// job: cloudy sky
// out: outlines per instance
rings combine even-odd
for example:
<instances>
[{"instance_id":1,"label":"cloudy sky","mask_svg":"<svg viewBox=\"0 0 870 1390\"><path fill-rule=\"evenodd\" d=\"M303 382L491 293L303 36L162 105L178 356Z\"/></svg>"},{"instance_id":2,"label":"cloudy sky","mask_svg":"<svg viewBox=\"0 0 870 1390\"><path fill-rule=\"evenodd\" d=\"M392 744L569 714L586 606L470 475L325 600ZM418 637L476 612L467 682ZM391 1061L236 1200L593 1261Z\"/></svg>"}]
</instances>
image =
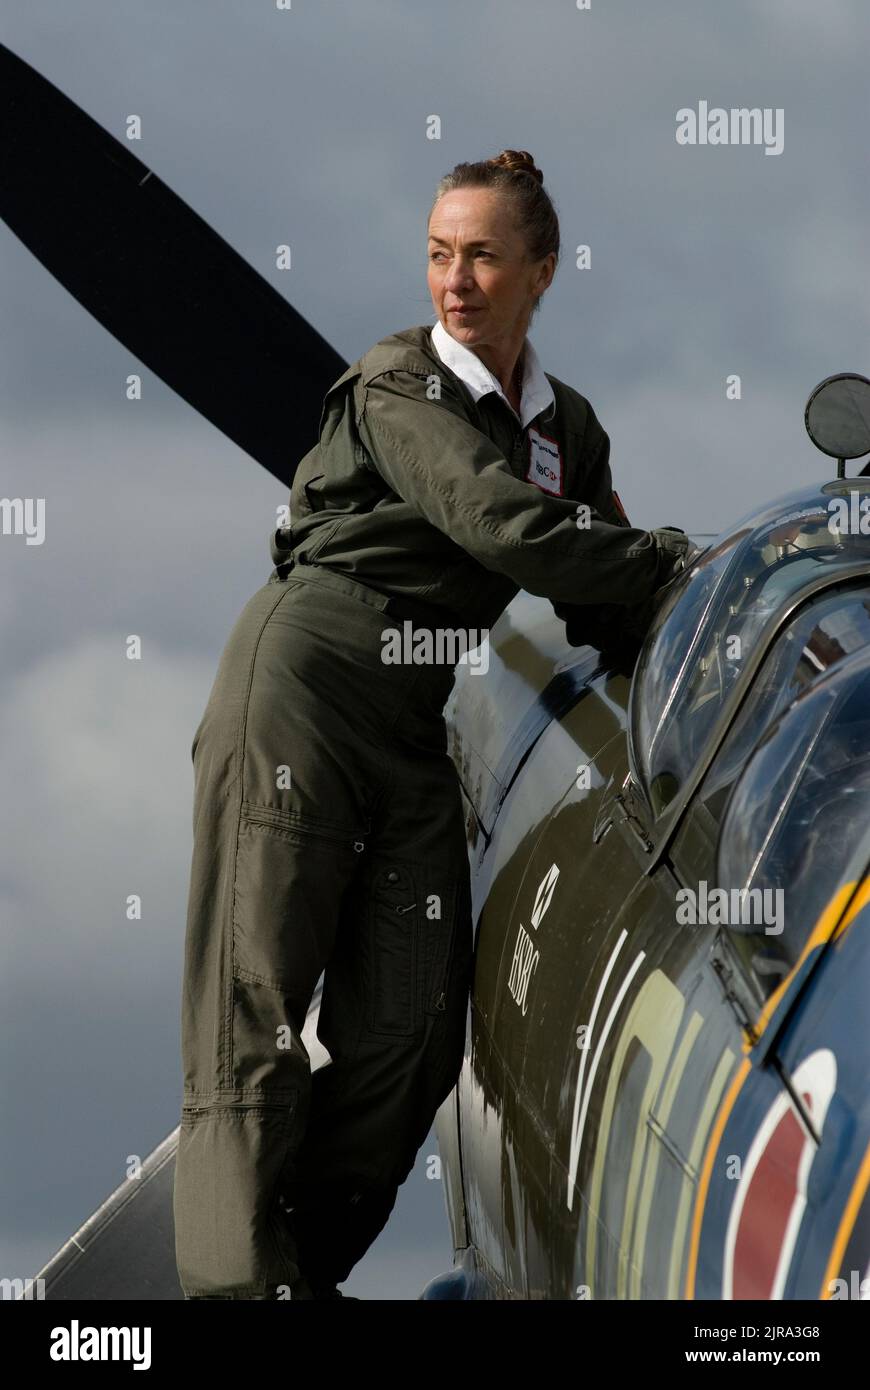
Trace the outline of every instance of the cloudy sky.
<instances>
[{"instance_id":1,"label":"cloudy sky","mask_svg":"<svg viewBox=\"0 0 870 1390\"><path fill-rule=\"evenodd\" d=\"M583 11L571 0L438 0L294 0L290 10L257 0L3 0L4 41L120 138L130 112L144 123L134 152L229 241L350 361L386 333L434 319L425 284L425 220L437 179L457 162L520 147L532 152L560 213L564 258L531 334L546 369L588 396L611 436L614 480L634 524L713 532L777 495L830 474L803 432L803 403L818 380L840 370L868 371L866 74L870 13L860 0L595 0ZM47 499L45 543L0 536L0 745L4 772L0 875L2 915L0 1274L31 1276L123 1177L128 1154L146 1155L178 1121L180 972L190 848L191 743L229 627L271 568L267 539L285 490L146 371L142 402L125 401L124 381L137 364L0 225L2 493ZM451 1262L440 1190L423 1172L431 1136L389 1225L345 1287L360 1296L408 1298ZM782 153L766 156L763 145L678 145L675 113L698 105L781 109ZM274 269L274 246L292 244L292 271ZM142 635L143 660L125 660L126 634ZM126 921L127 894L142 894L143 920ZM726 377L740 375L741 399L726 400ZM577 269L574 247L591 247L591 268ZM427 118L440 116L441 139L427 139Z\"/></svg>"}]
</instances>

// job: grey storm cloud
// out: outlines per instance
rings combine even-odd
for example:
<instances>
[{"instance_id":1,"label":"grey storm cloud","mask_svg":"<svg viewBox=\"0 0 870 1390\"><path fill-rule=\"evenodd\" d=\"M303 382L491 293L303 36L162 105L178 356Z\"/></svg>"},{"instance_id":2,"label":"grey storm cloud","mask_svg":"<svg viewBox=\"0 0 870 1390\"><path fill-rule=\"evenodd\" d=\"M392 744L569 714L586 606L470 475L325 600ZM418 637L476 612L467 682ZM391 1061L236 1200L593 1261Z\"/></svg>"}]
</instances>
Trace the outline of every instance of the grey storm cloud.
<instances>
[{"instance_id":1,"label":"grey storm cloud","mask_svg":"<svg viewBox=\"0 0 870 1390\"><path fill-rule=\"evenodd\" d=\"M531 333L546 369L588 395L611 437L614 481L634 523L715 531L772 497L829 472L802 432L807 393L832 371L867 370L866 74L870 13L858 0L738 0L725 6L678 0L628 4L443 0L429 7L377 0L294 0L289 12L247 0L136 0L6 1L4 41L122 139L128 114L144 122L135 153L230 242L349 360L391 331L434 319L425 281L425 222L437 179L455 163L518 146L532 151L560 212L564 258ZM155 379L74 302L2 227L0 424L5 495L46 497L46 541L37 548L0 536L0 741L6 773L0 874L4 1141L0 1212L0 1273L31 1275L121 1179L126 1154L147 1152L177 1123L180 1094L178 1019L192 796L190 743L232 621L272 568L266 541L285 490ZM349 1291L407 1298L450 1262L441 1194L419 1165L401 1194L397 1217L348 1282ZM784 150L774 159L757 147L679 147L675 112L699 103L784 109ZM144 921L128 923L122 907L129 892L143 893ZM143 636L143 661L127 662L122 645L130 632ZM143 401L126 401L124 380L142 370ZM275 247L292 245L292 270L275 269ZM740 374L742 400L725 400L725 379ZM575 247L590 245L591 269L575 268ZM426 139L426 119L440 116L441 139Z\"/></svg>"}]
</instances>

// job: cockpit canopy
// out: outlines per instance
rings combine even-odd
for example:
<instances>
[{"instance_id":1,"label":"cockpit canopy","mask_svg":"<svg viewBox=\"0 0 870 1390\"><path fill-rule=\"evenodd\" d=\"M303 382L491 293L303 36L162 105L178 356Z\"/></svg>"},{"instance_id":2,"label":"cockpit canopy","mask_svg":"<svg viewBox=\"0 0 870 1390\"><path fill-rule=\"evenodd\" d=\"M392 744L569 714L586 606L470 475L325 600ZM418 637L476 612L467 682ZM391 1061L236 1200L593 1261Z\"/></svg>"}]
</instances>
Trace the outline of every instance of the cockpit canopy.
<instances>
[{"instance_id":1,"label":"cockpit canopy","mask_svg":"<svg viewBox=\"0 0 870 1390\"><path fill-rule=\"evenodd\" d=\"M870 569L870 479L841 479L820 488L795 492L742 521L733 531L715 541L675 585L673 593L658 614L641 652L634 678L629 715L630 753L633 777L656 818L666 809L693 773L719 722L734 696L738 702L777 627L816 584L826 585ZM867 640L867 633L843 627L838 637L846 653Z\"/></svg>"},{"instance_id":2,"label":"cockpit canopy","mask_svg":"<svg viewBox=\"0 0 870 1390\"><path fill-rule=\"evenodd\" d=\"M779 894L782 901L777 926L730 924L755 939L746 954L750 972L757 977L759 998L763 999L798 962L812 928L825 932L824 911L833 913L832 928L854 883L848 879L854 850L864 842L870 822L870 645L843 662L811 688L804 692L761 739L730 799L721 833L716 877L719 885L747 899L753 893Z\"/></svg>"}]
</instances>

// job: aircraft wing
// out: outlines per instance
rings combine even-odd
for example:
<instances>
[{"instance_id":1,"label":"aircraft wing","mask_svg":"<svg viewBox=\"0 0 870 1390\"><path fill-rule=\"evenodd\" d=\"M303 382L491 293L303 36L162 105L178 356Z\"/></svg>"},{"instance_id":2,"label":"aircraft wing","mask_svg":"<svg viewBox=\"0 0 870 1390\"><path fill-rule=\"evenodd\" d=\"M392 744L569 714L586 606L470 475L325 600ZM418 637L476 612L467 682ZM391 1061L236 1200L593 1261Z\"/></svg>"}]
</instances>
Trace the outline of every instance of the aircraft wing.
<instances>
[{"instance_id":1,"label":"aircraft wing","mask_svg":"<svg viewBox=\"0 0 870 1390\"><path fill-rule=\"evenodd\" d=\"M175 1261L173 1205L173 1192L178 1126L143 1160L140 1177L125 1180L36 1275L24 1298L35 1301L40 1287L36 1280L44 1281L44 1298L50 1301L170 1301L183 1299ZM314 1070L329 1061L329 1054L315 1035L322 993L322 978L315 990L302 1034Z\"/></svg>"},{"instance_id":2,"label":"aircraft wing","mask_svg":"<svg viewBox=\"0 0 870 1390\"><path fill-rule=\"evenodd\" d=\"M38 1274L30 1298L35 1298L43 1280L45 1299L59 1301L183 1300L175 1265L172 1195L178 1132L177 1126L143 1162L140 1176L119 1186Z\"/></svg>"}]
</instances>

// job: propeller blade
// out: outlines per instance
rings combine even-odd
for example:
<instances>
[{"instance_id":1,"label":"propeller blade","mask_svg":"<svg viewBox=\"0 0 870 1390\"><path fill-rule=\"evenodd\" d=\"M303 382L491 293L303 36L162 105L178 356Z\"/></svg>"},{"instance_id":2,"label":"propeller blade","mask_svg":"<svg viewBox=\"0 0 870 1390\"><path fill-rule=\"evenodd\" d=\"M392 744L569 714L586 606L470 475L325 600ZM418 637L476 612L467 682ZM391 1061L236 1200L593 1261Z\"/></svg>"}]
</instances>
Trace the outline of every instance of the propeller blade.
<instances>
[{"instance_id":1,"label":"propeller blade","mask_svg":"<svg viewBox=\"0 0 870 1390\"><path fill-rule=\"evenodd\" d=\"M194 408L289 488L298 461L317 443L324 395L348 364L281 295L139 159L22 59L0 44L0 215L31 252L110 333Z\"/></svg>"}]
</instances>

